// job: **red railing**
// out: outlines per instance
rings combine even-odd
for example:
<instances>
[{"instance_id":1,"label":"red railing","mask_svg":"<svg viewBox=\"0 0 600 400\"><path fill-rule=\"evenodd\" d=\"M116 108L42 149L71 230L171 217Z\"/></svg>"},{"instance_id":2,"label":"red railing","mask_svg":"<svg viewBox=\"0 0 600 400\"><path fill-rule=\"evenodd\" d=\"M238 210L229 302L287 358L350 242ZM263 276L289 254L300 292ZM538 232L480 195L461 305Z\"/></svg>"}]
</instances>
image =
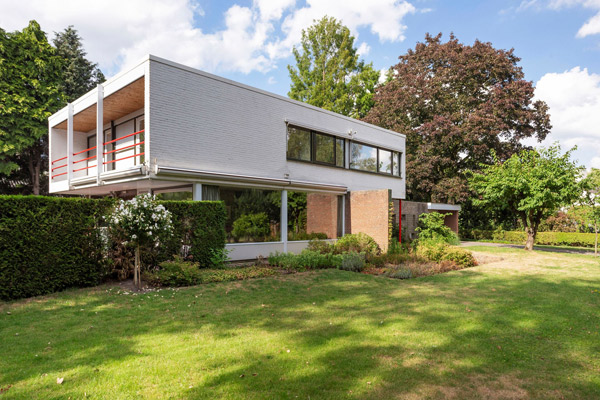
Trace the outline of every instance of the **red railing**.
<instances>
[{"instance_id":1,"label":"red railing","mask_svg":"<svg viewBox=\"0 0 600 400\"><path fill-rule=\"evenodd\" d=\"M105 146L142 133L145 131L141 130L103 143L103 157L109 154L115 153L145 144L145 140L129 145L104 152ZM145 155L145 151L144 151L131 155L107 161L103 161L103 165L114 163L123 160L135 157L139 157ZM56 162L67 159L67 156L52 161L51 166L51 172L66 167L68 163L54 167L52 167ZM96 158L98 156L94 155L81 159L72 161L73 166L78 163ZM94 146L89 148L73 153L74 156L94 150L98 147ZM96 164L76 169L73 169L73 172L76 172L96 167ZM67 172L63 172L51 175L51 179L63 175L67 174Z\"/></svg>"}]
</instances>

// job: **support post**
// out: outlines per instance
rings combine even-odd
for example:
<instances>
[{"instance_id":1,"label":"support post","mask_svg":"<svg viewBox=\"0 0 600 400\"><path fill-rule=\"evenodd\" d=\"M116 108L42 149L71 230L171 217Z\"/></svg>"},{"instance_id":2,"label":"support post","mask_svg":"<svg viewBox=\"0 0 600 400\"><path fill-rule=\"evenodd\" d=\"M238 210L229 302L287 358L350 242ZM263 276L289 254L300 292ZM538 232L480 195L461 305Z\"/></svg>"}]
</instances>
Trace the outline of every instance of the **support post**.
<instances>
[{"instance_id":1,"label":"support post","mask_svg":"<svg viewBox=\"0 0 600 400\"><path fill-rule=\"evenodd\" d=\"M287 196L287 190L281 190L281 211L280 226L281 240L283 243L283 252L287 252L288 233L287 231L288 219Z\"/></svg>"},{"instance_id":2,"label":"support post","mask_svg":"<svg viewBox=\"0 0 600 400\"><path fill-rule=\"evenodd\" d=\"M346 225L345 227L346 219L346 208L345 210L346 204L346 194L342 195L342 209L341 213L342 223L342 235L340 236L344 236L346 233Z\"/></svg>"},{"instance_id":3,"label":"support post","mask_svg":"<svg viewBox=\"0 0 600 400\"><path fill-rule=\"evenodd\" d=\"M193 186L193 201L202 201L202 184L200 183L194 183Z\"/></svg>"},{"instance_id":4,"label":"support post","mask_svg":"<svg viewBox=\"0 0 600 400\"><path fill-rule=\"evenodd\" d=\"M402 224L402 199L399 199L399 206L398 217L399 235L398 242L401 243Z\"/></svg>"},{"instance_id":5,"label":"support post","mask_svg":"<svg viewBox=\"0 0 600 400\"><path fill-rule=\"evenodd\" d=\"M67 117L67 183L70 190L73 171L73 154L74 150L73 143L74 143L73 136L74 131L73 126L73 106L70 102L67 107L68 116Z\"/></svg>"},{"instance_id":6,"label":"support post","mask_svg":"<svg viewBox=\"0 0 600 400\"><path fill-rule=\"evenodd\" d=\"M96 131L96 151L97 155L96 159L97 173L96 179L97 181L97 185L100 185L100 176L104 166L103 161L104 146L103 123L103 101L104 95L103 88L102 84L98 84L97 89L97 108Z\"/></svg>"}]
</instances>

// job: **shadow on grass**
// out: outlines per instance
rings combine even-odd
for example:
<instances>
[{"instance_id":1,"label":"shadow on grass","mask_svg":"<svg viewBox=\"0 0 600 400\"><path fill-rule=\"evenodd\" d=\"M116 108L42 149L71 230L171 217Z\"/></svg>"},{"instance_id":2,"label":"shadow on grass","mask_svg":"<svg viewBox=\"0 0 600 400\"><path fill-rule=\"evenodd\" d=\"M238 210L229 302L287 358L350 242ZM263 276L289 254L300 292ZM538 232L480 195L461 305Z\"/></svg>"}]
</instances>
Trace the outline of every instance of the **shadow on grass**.
<instances>
[{"instance_id":1,"label":"shadow on grass","mask_svg":"<svg viewBox=\"0 0 600 400\"><path fill-rule=\"evenodd\" d=\"M472 269L427 278L399 281L333 270L226 284L217 284L141 296L100 293L86 296L86 290L72 292L18 308L12 316L0 315L1 352L0 386L27 384L19 393L35 396L39 389L52 390L48 383L31 386L36 377L73 371L74 381L112 380L103 370L106 364L128 365L147 356L151 349L140 350L139 341L146 336L170 338L181 350L192 344L191 336L214 343L214 351L202 349L212 354L181 353L197 367L207 369L198 382L159 397L212 398L218 397L243 398L335 398L352 393L362 398L386 398L409 394L428 397L486 397L484 389L514 397L599 397L600 389L598 378L598 336L600 295L591 292L598 289L598 276L578 279L558 274L528 274L505 276ZM143 387L160 378L151 376L138 385L125 383L121 389L133 396ZM58 351L33 357L48 340ZM71 387L57 396L82 396L81 390ZM14 326L22 332L16 337Z\"/></svg>"}]
</instances>

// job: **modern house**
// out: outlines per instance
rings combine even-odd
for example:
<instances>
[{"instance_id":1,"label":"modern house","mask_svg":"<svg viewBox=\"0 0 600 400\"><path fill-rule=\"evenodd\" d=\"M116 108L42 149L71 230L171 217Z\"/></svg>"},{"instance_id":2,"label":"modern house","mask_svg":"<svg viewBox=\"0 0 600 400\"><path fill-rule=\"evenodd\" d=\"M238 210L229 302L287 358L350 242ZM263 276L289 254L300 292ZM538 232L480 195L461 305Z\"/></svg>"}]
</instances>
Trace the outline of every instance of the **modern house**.
<instances>
[{"instance_id":1,"label":"modern house","mask_svg":"<svg viewBox=\"0 0 600 400\"><path fill-rule=\"evenodd\" d=\"M345 233L364 232L374 237L384 249L390 242L390 225L394 217L394 204L405 198L405 136L401 134L150 55L126 71L121 73L89 92L49 118L50 154L50 193L61 194L131 197L137 194L150 192L166 198L184 198L196 200L224 200L231 218L227 230L231 233L230 256L234 259L248 259L278 251L299 251L307 245L307 237L314 232L333 240ZM235 222L247 213L258 213L247 208L268 198L270 202L264 214L269 218L270 231L260 240L236 235Z\"/></svg>"}]
</instances>

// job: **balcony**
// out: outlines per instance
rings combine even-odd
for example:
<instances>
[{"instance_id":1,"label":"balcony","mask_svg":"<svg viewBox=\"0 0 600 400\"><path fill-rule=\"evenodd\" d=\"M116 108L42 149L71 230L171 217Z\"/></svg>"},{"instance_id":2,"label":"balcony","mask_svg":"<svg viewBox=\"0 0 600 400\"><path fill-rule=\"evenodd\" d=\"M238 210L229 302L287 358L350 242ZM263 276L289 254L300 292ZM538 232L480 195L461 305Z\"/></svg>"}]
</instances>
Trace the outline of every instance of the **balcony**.
<instances>
[{"instance_id":1,"label":"balcony","mask_svg":"<svg viewBox=\"0 0 600 400\"><path fill-rule=\"evenodd\" d=\"M50 192L62 192L76 188L94 185L101 185L103 181L119 176L143 174L148 151L145 124L145 77L142 69L142 76L123 86L118 85L118 79L113 85L109 84L100 85L95 89L57 113L49 122L50 144L50 166L49 170ZM101 133L98 138L97 131Z\"/></svg>"}]
</instances>

